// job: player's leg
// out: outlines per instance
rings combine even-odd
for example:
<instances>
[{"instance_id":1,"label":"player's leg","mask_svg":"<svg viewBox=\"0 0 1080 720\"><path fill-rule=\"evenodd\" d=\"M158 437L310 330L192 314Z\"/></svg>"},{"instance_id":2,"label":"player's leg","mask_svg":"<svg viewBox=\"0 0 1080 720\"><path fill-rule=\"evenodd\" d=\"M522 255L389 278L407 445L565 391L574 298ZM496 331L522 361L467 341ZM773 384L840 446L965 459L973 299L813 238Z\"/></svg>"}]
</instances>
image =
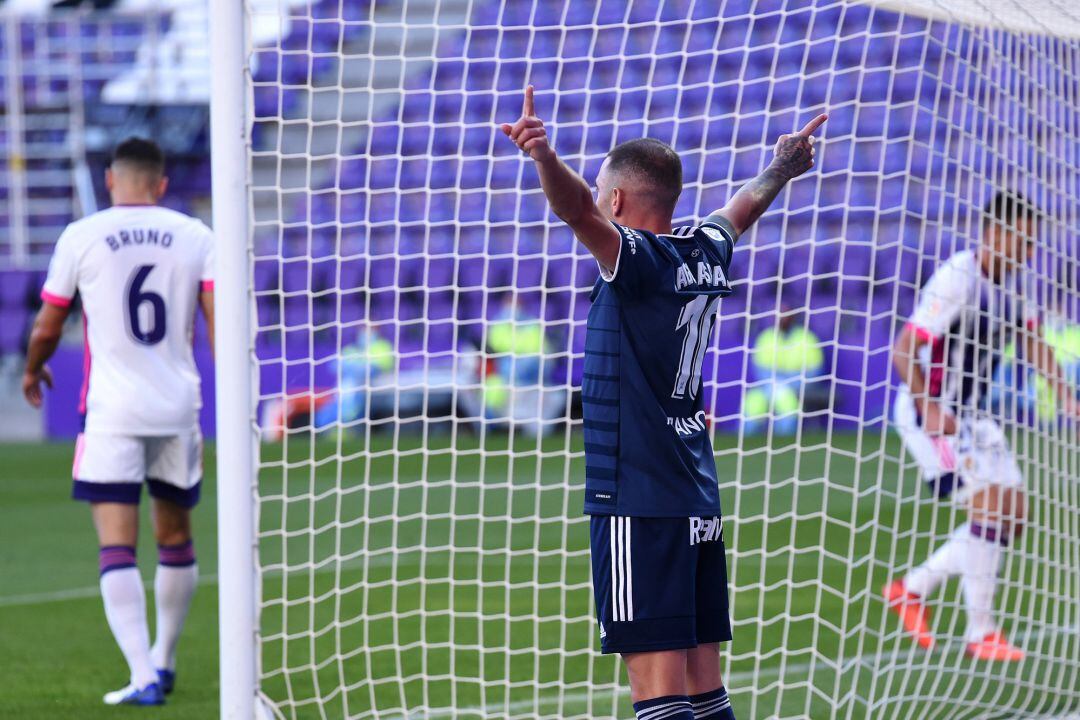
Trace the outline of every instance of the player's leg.
<instances>
[{"instance_id":1,"label":"player's leg","mask_svg":"<svg viewBox=\"0 0 1080 720\"><path fill-rule=\"evenodd\" d=\"M1000 631L994 619L994 601L1006 550L1011 540L1017 537L1023 525L1025 506L1023 493L1019 488L994 484L985 487L972 494L967 559L962 575L962 587L968 623L965 633L968 654L981 659L1010 661L1023 659L1023 651L1011 645Z\"/></svg>"},{"instance_id":2,"label":"player's leg","mask_svg":"<svg viewBox=\"0 0 1080 720\"><path fill-rule=\"evenodd\" d=\"M697 645L693 623L694 594L678 590L693 587L693 555L688 549L685 518L663 519L592 516L591 537L594 594L599 619L602 653L620 653L627 668L636 717L649 720L692 720L693 712L686 691L686 650Z\"/></svg>"},{"instance_id":3,"label":"player's leg","mask_svg":"<svg viewBox=\"0 0 1080 720\"><path fill-rule=\"evenodd\" d=\"M734 720L735 716L720 671L720 643L705 643L687 652L687 690L695 719L726 720Z\"/></svg>"},{"instance_id":4,"label":"player's leg","mask_svg":"<svg viewBox=\"0 0 1080 720\"><path fill-rule=\"evenodd\" d=\"M198 573L191 529L190 511L199 501L202 470L202 439L198 428L179 435L152 439L148 445L147 484L154 503L154 519L159 561L155 576L156 636L152 651L152 657L164 690L171 693L176 677L176 646L187 616L198 579Z\"/></svg>"},{"instance_id":5,"label":"player's leg","mask_svg":"<svg viewBox=\"0 0 1080 720\"><path fill-rule=\"evenodd\" d=\"M106 619L130 670L130 685L103 697L107 704L159 704L163 700L150 654L149 633L147 628L145 590L137 567L135 550L138 530L138 507L145 464L143 444L138 438L88 432L79 438L73 470L73 497L90 503L99 545L100 586Z\"/></svg>"},{"instance_id":6,"label":"player's leg","mask_svg":"<svg viewBox=\"0 0 1080 720\"><path fill-rule=\"evenodd\" d=\"M674 650L650 651L633 653L627 652L621 656L626 667L631 688L631 698L635 705L656 698L686 695L686 662L687 650Z\"/></svg>"},{"instance_id":7,"label":"player's leg","mask_svg":"<svg viewBox=\"0 0 1080 720\"><path fill-rule=\"evenodd\" d=\"M728 581L725 546L720 518L689 518L691 536L696 538L697 562L695 579L696 593L695 601L696 631L700 644L687 652L687 691L692 707L695 719L722 720L735 720L735 715L721 675L720 643L730 641L732 637L729 618Z\"/></svg>"},{"instance_id":8,"label":"player's leg","mask_svg":"<svg viewBox=\"0 0 1080 720\"><path fill-rule=\"evenodd\" d=\"M154 591L156 610L156 634L151 654L155 667L158 671L163 691L167 693L172 691L175 680L175 659L177 643L188 613L197 582L198 572L191 532L190 510L167 500L154 498L154 515L155 533L158 549L158 562L154 582Z\"/></svg>"},{"instance_id":9,"label":"player's leg","mask_svg":"<svg viewBox=\"0 0 1080 720\"><path fill-rule=\"evenodd\" d=\"M961 573L964 565L969 527L965 524L955 530L945 542L938 546L928 558L910 569L905 576L887 583L882 592L890 610L899 616L905 629L922 648L929 649L934 645L934 640L929 628L930 612L924 603L949 577ZM931 491L940 499L948 499L962 484L956 471L955 439L940 436L932 437L920 426L911 397L906 393L901 393L894 407L894 423L905 450L914 460Z\"/></svg>"},{"instance_id":10,"label":"player's leg","mask_svg":"<svg viewBox=\"0 0 1080 720\"><path fill-rule=\"evenodd\" d=\"M135 551L138 528L138 505L118 502L96 502L91 505L94 524L98 535L100 551L100 583L106 616L110 627L131 670L131 683L139 689L157 681L149 653L149 633L147 628L145 591L136 563Z\"/></svg>"}]
</instances>

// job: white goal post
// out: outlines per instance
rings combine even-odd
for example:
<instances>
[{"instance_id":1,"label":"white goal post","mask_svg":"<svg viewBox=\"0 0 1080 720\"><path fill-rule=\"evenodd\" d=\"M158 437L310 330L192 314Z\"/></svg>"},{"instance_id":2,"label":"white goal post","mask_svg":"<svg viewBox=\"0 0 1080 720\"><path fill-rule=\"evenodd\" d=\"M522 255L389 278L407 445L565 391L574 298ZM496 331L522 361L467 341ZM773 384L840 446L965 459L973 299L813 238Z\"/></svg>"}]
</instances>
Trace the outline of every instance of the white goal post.
<instances>
[{"instance_id":1,"label":"white goal post","mask_svg":"<svg viewBox=\"0 0 1080 720\"><path fill-rule=\"evenodd\" d=\"M218 246L215 292L221 714L222 718L628 718L626 683L616 659L600 655L591 593L578 388L594 262L549 211L532 168L496 129L518 116L523 85L531 83L558 154L590 181L615 143L648 135L672 144L684 161L685 185L675 223L702 218L765 166L777 136L828 110L814 170L792 183L738 247L732 265L734 295L722 301L704 368L708 432L713 433L728 547L734 641L724 648L724 673L738 718L1066 718L1080 710L1080 445L1076 431L1012 347L986 378L994 392L988 412L1004 426L1024 478L1030 508L1026 531L1008 552L995 614L1027 658L1013 665L983 664L963 656L963 600L952 582L932 602L940 648L925 654L911 643L881 599L881 585L920 561L963 520L963 509L931 498L890 423L895 388L889 348L927 280L944 259L977 244L986 201L1001 189L1022 193L1044 213L1028 273L1033 300L1068 372L1080 371L1080 10L1061 0L809 0L246 0L210 4L213 217Z\"/></svg>"},{"instance_id":2,"label":"white goal post","mask_svg":"<svg viewBox=\"0 0 1080 720\"><path fill-rule=\"evenodd\" d=\"M248 194L250 189L248 147L251 122L248 105L247 14L243 2L210 3L211 99L211 153L213 205L213 225L217 236L215 300L215 375L218 391L216 407L217 477L228 480L217 484L219 592L220 717L225 718L256 718L258 585L255 526L257 476L253 386L255 382L251 357L251 299Z\"/></svg>"}]
</instances>

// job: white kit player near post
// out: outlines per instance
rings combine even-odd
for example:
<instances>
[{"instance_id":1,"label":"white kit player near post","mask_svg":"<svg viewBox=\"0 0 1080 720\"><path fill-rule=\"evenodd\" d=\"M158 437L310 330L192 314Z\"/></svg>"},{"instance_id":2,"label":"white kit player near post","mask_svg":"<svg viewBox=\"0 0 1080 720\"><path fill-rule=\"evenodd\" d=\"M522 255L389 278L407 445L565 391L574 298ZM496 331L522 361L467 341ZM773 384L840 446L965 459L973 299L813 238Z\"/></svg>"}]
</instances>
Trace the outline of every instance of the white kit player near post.
<instances>
[{"instance_id":1,"label":"white kit player near post","mask_svg":"<svg viewBox=\"0 0 1080 720\"><path fill-rule=\"evenodd\" d=\"M31 336L23 385L29 403L41 405L41 383L52 384L45 362L54 352L76 291L81 298L85 321L85 377L79 404L85 427L77 440L73 465L73 497L90 503L100 546L100 582L107 620L130 668L130 685L104 696L106 704L158 705L175 682L175 648L198 579L190 525L190 510L198 502L202 469L202 440L198 424L200 382L191 347L196 308L201 306L213 338L213 237L202 222L157 205L167 187L162 151L153 142L132 137L119 145L105 178L114 206L70 224L57 243L42 294L44 303ZM144 482L153 500L155 534L160 552L154 587L157 610L156 641L150 645L142 580L135 561L140 496Z\"/></svg>"},{"instance_id":2,"label":"white kit player near post","mask_svg":"<svg viewBox=\"0 0 1080 720\"><path fill-rule=\"evenodd\" d=\"M965 640L968 656L987 661L1015 661L1024 658L1024 651L1008 642L994 619L993 604L1006 546L1021 533L1026 514L1022 474L1002 427L987 406L1002 350L1015 339L1024 359L1050 382L1067 412L1076 414L1075 394L1042 336L1037 308L1026 294L1024 266L1032 254L1038 211L1018 195L1000 191L985 207L979 246L954 254L938 269L920 293L916 309L894 345L893 360L902 382L893 410L894 426L931 489L939 498L949 498L967 510L968 518L928 559L885 587L883 593L891 609L899 615L907 632L926 650L934 646L926 600L949 576L960 575L967 618Z\"/></svg>"}]
</instances>

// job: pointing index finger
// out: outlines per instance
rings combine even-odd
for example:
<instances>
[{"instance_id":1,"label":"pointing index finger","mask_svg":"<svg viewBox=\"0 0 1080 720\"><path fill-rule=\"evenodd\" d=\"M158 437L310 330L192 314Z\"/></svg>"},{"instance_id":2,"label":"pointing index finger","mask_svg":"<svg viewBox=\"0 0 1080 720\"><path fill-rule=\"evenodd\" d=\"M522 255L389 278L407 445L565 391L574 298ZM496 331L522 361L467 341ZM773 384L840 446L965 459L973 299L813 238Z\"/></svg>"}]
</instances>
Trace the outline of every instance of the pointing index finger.
<instances>
[{"instance_id":1,"label":"pointing index finger","mask_svg":"<svg viewBox=\"0 0 1080 720\"><path fill-rule=\"evenodd\" d=\"M828 118L828 115L823 113L819 115L809 122L798 134L801 137L808 137L814 133Z\"/></svg>"},{"instance_id":2,"label":"pointing index finger","mask_svg":"<svg viewBox=\"0 0 1080 720\"><path fill-rule=\"evenodd\" d=\"M523 116L531 116L535 115L533 93L533 85L528 85L525 90L525 94L523 106Z\"/></svg>"}]
</instances>

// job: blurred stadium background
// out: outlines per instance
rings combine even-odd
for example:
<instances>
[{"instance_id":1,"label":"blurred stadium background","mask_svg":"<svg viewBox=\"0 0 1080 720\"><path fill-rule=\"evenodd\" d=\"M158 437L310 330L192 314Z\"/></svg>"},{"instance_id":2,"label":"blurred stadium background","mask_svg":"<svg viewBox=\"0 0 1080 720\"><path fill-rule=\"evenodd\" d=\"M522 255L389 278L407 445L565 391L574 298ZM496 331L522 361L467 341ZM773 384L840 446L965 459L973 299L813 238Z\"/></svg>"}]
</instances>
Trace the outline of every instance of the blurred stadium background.
<instances>
[{"instance_id":1,"label":"blurred stadium background","mask_svg":"<svg viewBox=\"0 0 1080 720\"><path fill-rule=\"evenodd\" d=\"M999 673L963 661L958 642L929 659L913 652L874 598L885 576L950 526L950 510L929 505L886 425L892 334L939 260L965 247L994 183L1017 181L1055 213L1037 265L1054 341L1075 373L1080 353L1076 322L1079 14L1053 2L1028 13L1009 2L1011 34L932 2L893 3L891 8L829 0L474 2L467 0L250 0L250 246L261 451L262 688L281 717L608 717L627 708L613 661L596 657L579 489L583 462L576 394L594 264L548 216L533 173L493 130L493 120L517 117L523 83L533 82L558 149L591 179L613 143L646 134L668 140L683 154L688 185L677 219L715 207L766 163L773 140L812 110L830 111L818 167L739 245L738 292L724 303L705 375L732 551L736 634L728 672L740 717L1044 717L1080 706L1080 659L1075 598L1079 596L1077 454L1057 434L1039 387L1005 365L999 406L1016 417L1038 519L1006 592L1011 627L1027 644L1032 661ZM113 144L132 133L156 138L170 156L168 205L210 221L208 4L202 0L0 1L0 314L0 528L0 666L5 669L0 715L96 717L98 696L119 678L120 658L101 619L89 517L66 497L84 363L81 320L74 318L52 366L58 384L39 415L19 395L22 354L52 245L66 223L107 205L101 174ZM185 682L159 717L211 717L217 712L213 471L195 529L204 579L180 653ZM204 328L196 327L195 348L204 379L203 430L214 436L214 385ZM958 636L958 615L944 607L939 626ZM1044 37L1047 16L1058 21L1061 38Z\"/></svg>"}]
</instances>

